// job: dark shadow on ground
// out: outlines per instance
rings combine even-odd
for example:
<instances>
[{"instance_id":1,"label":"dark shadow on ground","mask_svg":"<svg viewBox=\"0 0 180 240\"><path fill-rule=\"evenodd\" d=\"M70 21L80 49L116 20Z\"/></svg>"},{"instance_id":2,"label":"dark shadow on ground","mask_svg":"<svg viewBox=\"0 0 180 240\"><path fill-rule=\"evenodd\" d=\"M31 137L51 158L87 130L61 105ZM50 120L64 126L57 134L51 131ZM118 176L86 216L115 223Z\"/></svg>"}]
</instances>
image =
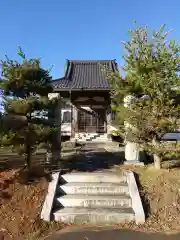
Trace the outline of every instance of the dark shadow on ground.
<instances>
[{"instance_id":1,"label":"dark shadow on ground","mask_svg":"<svg viewBox=\"0 0 180 240\"><path fill-rule=\"evenodd\" d=\"M164 156L162 160L162 168L168 169L179 168L180 166L180 152L179 152L175 154L173 154L170 156ZM143 154L145 154L144 163L146 165L154 163L153 156L146 153Z\"/></svg>"},{"instance_id":2,"label":"dark shadow on ground","mask_svg":"<svg viewBox=\"0 0 180 240\"><path fill-rule=\"evenodd\" d=\"M44 167L42 167L38 166L38 167L33 168L30 170L24 169L26 170L20 171L18 172L16 177L16 181L17 179L21 184L25 184L27 185L38 182L43 178L45 178L49 183L52 179L52 174L51 176L50 172L46 171Z\"/></svg>"},{"instance_id":3,"label":"dark shadow on ground","mask_svg":"<svg viewBox=\"0 0 180 240\"><path fill-rule=\"evenodd\" d=\"M37 167L34 167L29 170L26 168L19 169L14 173L12 173L12 175L9 179L9 176L0 176L0 197L4 197L7 198L7 196L5 192L1 192L7 189L9 185L14 183L16 181L22 184L26 184L26 185L39 182L42 178L45 178L49 183L52 179L52 176L50 172L45 169L43 165L43 167L39 166L35 166Z\"/></svg>"},{"instance_id":4,"label":"dark shadow on ground","mask_svg":"<svg viewBox=\"0 0 180 240\"><path fill-rule=\"evenodd\" d=\"M179 168L180 166L180 152L175 153L177 154L173 154L169 156L164 157L163 162L162 160L162 164L163 164L165 168L173 169L174 168Z\"/></svg>"},{"instance_id":5,"label":"dark shadow on ground","mask_svg":"<svg viewBox=\"0 0 180 240\"><path fill-rule=\"evenodd\" d=\"M61 136L61 141L64 142L70 141L70 136Z\"/></svg>"},{"instance_id":6,"label":"dark shadow on ground","mask_svg":"<svg viewBox=\"0 0 180 240\"><path fill-rule=\"evenodd\" d=\"M11 153L5 152L3 154L1 150L0 155L0 172L5 170L12 169L18 169L24 167L25 163L23 156L20 156L15 153ZM44 153L37 153L32 156L32 165L35 166L41 166L45 165L46 159L46 153L42 152Z\"/></svg>"},{"instance_id":7,"label":"dark shadow on ground","mask_svg":"<svg viewBox=\"0 0 180 240\"><path fill-rule=\"evenodd\" d=\"M50 240L79 240L112 240L110 239L117 240L179 240L180 238L180 233L177 234L167 235L163 233L148 233L126 229L118 229L106 228L102 229L94 228L89 229L87 228L80 228L80 230L71 228L69 228L52 235L43 239Z\"/></svg>"},{"instance_id":8,"label":"dark shadow on ground","mask_svg":"<svg viewBox=\"0 0 180 240\"><path fill-rule=\"evenodd\" d=\"M118 165L123 163L125 158L124 156L124 152L123 151L119 152L113 152L115 153L107 152L104 148L100 148L96 149L94 145L89 147L85 146L85 147L75 154L72 155L62 160L61 164L61 168L68 171L84 171L91 172L93 171L112 168L114 165Z\"/></svg>"},{"instance_id":9,"label":"dark shadow on ground","mask_svg":"<svg viewBox=\"0 0 180 240\"><path fill-rule=\"evenodd\" d=\"M38 182L44 177L47 181L51 181L51 170L52 170L58 165L51 165L46 163L46 153L43 151L32 155L31 168L29 171L25 166L25 162L23 156L20 156L15 153L10 152L7 150L2 150L1 148L0 153L0 174L5 171L12 170L12 174L11 179L5 175L4 177L0 175L0 187L4 188L15 181L18 181L23 184L29 184L33 183ZM6 197L6 194L1 194L1 197Z\"/></svg>"},{"instance_id":10,"label":"dark shadow on ground","mask_svg":"<svg viewBox=\"0 0 180 240\"><path fill-rule=\"evenodd\" d=\"M8 184L7 186L5 182L3 186L1 183L0 190L0 206L1 204L1 200L4 199L10 199L11 197L12 196L8 193L7 188L8 190Z\"/></svg>"},{"instance_id":11,"label":"dark shadow on ground","mask_svg":"<svg viewBox=\"0 0 180 240\"><path fill-rule=\"evenodd\" d=\"M1 204L1 200L4 199L10 199L11 197L11 196L7 190L8 190L10 184L13 184L15 180L14 177L10 177L12 178L0 178L0 206Z\"/></svg>"},{"instance_id":12,"label":"dark shadow on ground","mask_svg":"<svg viewBox=\"0 0 180 240\"><path fill-rule=\"evenodd\" d=\"M70 149L66 148L68 149L63 149L62 153L63 152L64 153L70 153L76 151L74 149Z\"/></svg>"},{"instance_id":13,"label":"dark shadow on ground","mask_svg":"<svg viewBox=\"0 0 180 240\"><path fill-rule=\"evenodd\" d=\"M120 143L123 143L124 141L121 136L114 136L112 135L111 137L112 141Z\"/></svg>"},{"instance_id":14,"label":"dark shadow on ground","mask_svg":"<svg viewBox=\"0 0 180 240\"><path fill-rule=\"evenodd\" d=\"M109 169L116 165L120 165L124 163L125 159L125 157L124 148L119 148L119 151L111 152L107 152L103 146L104 145L102 145L98 147L97 144L93 143L89 143L78 150L77 148L77 152L62 160L61 165L62 169L66 169L68 171L86 171L90 172L98 170ZM150 162L150 156L147 156L144 151L140 151L140 162L144 162L145 164L149 164Z\"/></svg>"}]
</instances>

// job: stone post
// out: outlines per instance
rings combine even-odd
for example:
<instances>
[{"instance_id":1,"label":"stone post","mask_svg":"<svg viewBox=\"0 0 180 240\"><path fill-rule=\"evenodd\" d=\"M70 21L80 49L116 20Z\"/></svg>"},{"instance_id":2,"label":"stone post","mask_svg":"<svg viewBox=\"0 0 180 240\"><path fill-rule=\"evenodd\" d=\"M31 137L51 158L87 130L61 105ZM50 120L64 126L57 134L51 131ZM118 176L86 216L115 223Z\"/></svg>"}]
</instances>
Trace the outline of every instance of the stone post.
<instances>
[{"instance_id":1,"label":"stone post","mask_svg":"<svg viewBox=\"0 0 180 240\"><path fill-rule=\"evenodd\" d=\"M125 139L125 160L127 160L123 163L126 164L139 165L140 163L140 153L139 144L137 143L132 142L127 140L127 142ZM130 95L129 95L124 98L124 106L128 108L130 108L133 103L135 103L136 99L134 96ZM128 122L124 122L125 126L125 128L132 129L133 132L134 127L129 124Z\"/></svg>"},{"instance_id":2,"label":"stone post","mask_svg":"<svg viewBox=\"0 0 180 240\"><path fill-rule=\"evenodd\" d=\"M106 129L108 138L111 138L110 130L111 124L111 107L109 104L106 109Z\"/></svg>"}]
</instances>

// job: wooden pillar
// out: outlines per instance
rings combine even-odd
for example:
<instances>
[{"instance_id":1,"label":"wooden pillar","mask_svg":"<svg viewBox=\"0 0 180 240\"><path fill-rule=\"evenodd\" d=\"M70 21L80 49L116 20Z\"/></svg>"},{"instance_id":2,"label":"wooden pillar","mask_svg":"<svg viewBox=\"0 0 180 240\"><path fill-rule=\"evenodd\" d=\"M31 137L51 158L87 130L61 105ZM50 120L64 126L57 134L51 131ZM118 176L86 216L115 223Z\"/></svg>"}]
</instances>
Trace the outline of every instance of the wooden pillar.
<instances>
[{"instance_id":1,"label":"wooden pillar","mask_svg":"<svg viewBox=\"0 0 180 240\"><path fill-rule=\"evenodd\" d=\"M110 103L108 106L107 104L106 111L106 132L108 132L108 130L111 124L111 108Z\"/></svg>"},{"instance_id":2,"label":"wooden pillar","mask_svg":"<svg viewBox=\"0 0 180 240\"><path fill-rule=\"evenodd\" d=\"M75 109L73 105L71 105L71 137L75 137L75 126L76 122L75 115Z\"/></svg>"}]
</instances>

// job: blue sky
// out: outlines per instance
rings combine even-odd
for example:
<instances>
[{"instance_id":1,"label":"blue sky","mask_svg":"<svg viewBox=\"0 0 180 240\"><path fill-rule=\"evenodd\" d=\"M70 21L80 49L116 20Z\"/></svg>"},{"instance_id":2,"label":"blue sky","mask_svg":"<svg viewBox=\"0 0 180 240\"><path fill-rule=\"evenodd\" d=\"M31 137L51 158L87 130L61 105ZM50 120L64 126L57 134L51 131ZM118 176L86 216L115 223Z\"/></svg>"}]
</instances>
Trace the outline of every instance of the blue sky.
<instances>
[{"instance_id":1,"label":"blue sky","mask_svg":"<svg viewBox=\"0 0 180 240\"><path fill-rule=\"evenodd\" d=\"M0 59L4 58L6 53L12 59L17 59L17 48L19 44L22 47L28 57L41 57L43 67L50 67L53 65L52 73L53 78L57 78L63 76L65 63L66 59L116 59L119 65L123 64L122 59L123 49L119 40L128 40L128 29L133 27L133 20L136 20L139 25L146 24L152 29L157 29L161 24L166 23L168 29L174 29L174 32L170 34L172 38L180 39L180 17L179 13L180 5L180 1L176 0L153 0L149 1L143 0L130 0L128 1L114 0L37 0L23 1L25 0L0 0L0 33Z\"/></svg>"}]
</instances>

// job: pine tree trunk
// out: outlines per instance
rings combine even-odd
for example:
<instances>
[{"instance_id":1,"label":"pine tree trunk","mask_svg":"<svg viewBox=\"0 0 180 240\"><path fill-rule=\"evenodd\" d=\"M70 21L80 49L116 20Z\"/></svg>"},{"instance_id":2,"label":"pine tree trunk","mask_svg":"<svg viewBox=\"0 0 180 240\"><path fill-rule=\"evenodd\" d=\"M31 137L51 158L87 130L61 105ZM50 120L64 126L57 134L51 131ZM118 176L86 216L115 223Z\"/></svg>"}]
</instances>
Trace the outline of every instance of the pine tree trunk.
<instances>
[{"instance_id":1,"label":"pine tree trunk","mask_svg":"<svg viewBox=\"0 0 180 240\"><path fill-rule=\"evenodd\" d=\"M26 151L25 155L26 153L25 158L25 162L28 170L32 169L31 168L31 151L30 146L26 146Z\"/></svg>"},{"instance_id":2,"label":"pine tree trunk","mask_svg":"<svg viewBox=\"0 0 180 240\"><path fill-rule=\"evenodd\" d=\"M25 151L26 155L26 160L25 158L26 162L26 165L29 171L31 168L31 156L32 150L30 142L30 139L29 139L32 133L31 132L31 125L32 124L28 123L28 130L26 136L26 141L25 145L26 143L25 149L26 147L26 153ZM29 113L29 118L31 121L31 113Z\"/></svg>"},{"instance_id":3,"label":"pine tree trunk","mask_svg":"<svg viewBox=\"0 0 180 240\"><path fill-rule=\"evenodd\" d=\"M154 161L154 165L155 169L161 169L161 157L158 155L154 153L153 156ZM156 139L154 138L152 141L153 146L154 144L155 149L158 149L158 143Z\"/></svg>"},{"instance_id":4,"label":"pine tree trunk","mask_svg":"<svg viewBox=\"0 0 180 240\"><path fill-rule=\"evenodd\" d=\"M155 169L161 169L161 158L157 155L155 154L153 155L154 159L154 165Z\"/></svg>"}]
</instances>

